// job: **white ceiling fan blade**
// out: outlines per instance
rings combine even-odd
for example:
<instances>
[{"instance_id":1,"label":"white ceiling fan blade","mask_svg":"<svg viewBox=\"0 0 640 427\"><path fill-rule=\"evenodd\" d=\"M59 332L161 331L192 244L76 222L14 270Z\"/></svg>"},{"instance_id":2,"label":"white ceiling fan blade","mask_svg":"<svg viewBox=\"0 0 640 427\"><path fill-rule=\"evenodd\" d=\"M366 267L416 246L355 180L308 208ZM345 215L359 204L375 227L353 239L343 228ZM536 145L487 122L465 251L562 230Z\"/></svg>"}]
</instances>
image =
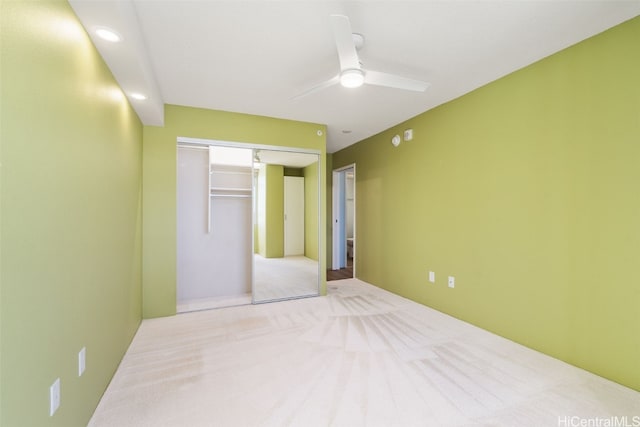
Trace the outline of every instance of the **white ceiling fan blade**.
<instances>
[{"instance_id":1,"label":"white ceiling fan blade","mask_svg":"<svg viewBox=\"0 0 640 427\"><path fill-rule=\"evenodd\" d=\"M295 96L290 100L296 101L302 98L312 94L316 92L331 86L339 83L340 79L339 75L337 75L332 78L313 87Z\"/></svg>"},{"instance_id":2,"label":"white ceiling fan blade","mask_svg":"<svg viewBox=\"0 0 640 427\"><path fill-rule=\"evenodd\" d=\"M343 15L330 15L331 22L339 58L341 71L360 68L360 64L353 38L349 18Z\"/></svg>"},{"instance_id":3,"label":"white ceiling fan blade","mask_svg":"<svg viewBox=\"0 0 640 427\"><path fill-rule=\"evenodd\" d=\"M421 81L407 78L391 74L375 71L365 70L365 83L373 85L388 87L419 92L424 92L431 84L423 81Z\"/></svg>"}]
</instances>

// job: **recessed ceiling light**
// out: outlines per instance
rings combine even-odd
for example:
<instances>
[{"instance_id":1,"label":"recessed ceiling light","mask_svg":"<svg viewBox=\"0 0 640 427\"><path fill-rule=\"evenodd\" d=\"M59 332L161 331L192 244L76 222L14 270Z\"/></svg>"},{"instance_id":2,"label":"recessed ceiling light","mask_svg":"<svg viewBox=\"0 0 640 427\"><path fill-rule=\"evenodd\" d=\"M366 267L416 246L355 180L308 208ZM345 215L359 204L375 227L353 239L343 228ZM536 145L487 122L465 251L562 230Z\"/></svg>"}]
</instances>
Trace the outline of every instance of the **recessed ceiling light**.
<instances>
[{"instance_id":1,"label":"recessed ceiling light","mask_svg":"<svg viewBox=\"0 0 640 427\"><path fill-rule=\"evenodd\" d=\"M130 93L130 97L137 100L145 100L148 98L144 95L139 93Z\"/></svg>"},{"instance_id":2,"label":"recessed ceiling light","mask_svg":"<svg viewBox=\"0 0 640 427\"><path fill-rule=\"evenodd\" d=\"M122 38L119 34L112 30L107 28L99 28L95 30L96 35L103 39L104 40L111 42L118 42L122 40Z\"/></svg>"}]
</instances>

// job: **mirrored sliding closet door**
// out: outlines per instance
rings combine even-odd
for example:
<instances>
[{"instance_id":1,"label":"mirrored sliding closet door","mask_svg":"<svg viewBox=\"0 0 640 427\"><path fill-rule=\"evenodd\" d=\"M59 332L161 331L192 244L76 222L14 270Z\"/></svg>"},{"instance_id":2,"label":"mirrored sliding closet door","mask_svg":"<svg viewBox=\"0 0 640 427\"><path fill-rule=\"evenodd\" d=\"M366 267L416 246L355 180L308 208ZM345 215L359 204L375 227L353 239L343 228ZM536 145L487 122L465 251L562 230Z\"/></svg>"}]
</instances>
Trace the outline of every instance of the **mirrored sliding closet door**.
<instances>
[{"instance_id":1,"label":"mirrored sliding closet door","mask_svg":"<svg viewBox=\"0 0 640 427\"><path fill-rule=\"evenodd\" d=\"M319 237L318 232L319 210L319 155L304 152L255 149L254 154L254 256L253 301L255 303L311 296L319 295Z\"/></svg>"}]
</instances>

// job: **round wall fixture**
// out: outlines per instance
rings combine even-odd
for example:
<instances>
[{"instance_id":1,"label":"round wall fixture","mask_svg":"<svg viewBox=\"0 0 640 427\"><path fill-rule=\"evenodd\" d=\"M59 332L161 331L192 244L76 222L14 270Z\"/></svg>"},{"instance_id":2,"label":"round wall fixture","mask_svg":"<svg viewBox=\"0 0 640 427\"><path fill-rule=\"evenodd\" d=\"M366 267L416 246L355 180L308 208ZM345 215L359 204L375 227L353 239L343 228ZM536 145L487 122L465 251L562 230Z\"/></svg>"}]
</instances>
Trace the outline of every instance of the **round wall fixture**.
<instances>
[{"instance_id":1,"label":"round wall fixture","mask_svg":"<svg viewBox=\"0 0 640 427\"><path fill-rule=\"evenodd\" d=\"M323 134L322 130L317 130L317 136L322 136Z\"/></svg>"},{"instance_id":2,"label":"round wall fixture","mask_svg":"<svg viewBox=\"0 0 640 427\"><path fill-rule=\"evenodd\" d=\"M394 147L396 147L400 145L401 139L399 135L395 135L392 139L391 142Z\"/></svg>"}]
</instances>

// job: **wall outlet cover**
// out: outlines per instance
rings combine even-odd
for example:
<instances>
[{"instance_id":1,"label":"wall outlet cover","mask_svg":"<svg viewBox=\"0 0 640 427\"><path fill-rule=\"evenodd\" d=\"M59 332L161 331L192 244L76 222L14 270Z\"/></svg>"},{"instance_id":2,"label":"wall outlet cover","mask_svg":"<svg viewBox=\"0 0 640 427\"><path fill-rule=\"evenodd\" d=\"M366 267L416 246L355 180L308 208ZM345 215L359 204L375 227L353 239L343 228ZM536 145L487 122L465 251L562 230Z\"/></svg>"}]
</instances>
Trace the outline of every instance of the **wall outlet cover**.
<instances>
[{"instance_id":1,"label":"wall outlet cover","mask_svg":"<svg viewBox=\"0 0 640 427\"><path fill-rule=\"evenodd\" d=\"M455 286L455 278L452 276L448 276L448 285L450 288L454 288Z\"/></svg>"},{"instance_id":2,"label":"wall outlet cover","mask_svg":"<svg viewBox=\"0 0 640 427\"><path fill-rule=\"evenodd\" d=\"M435 283L435 272L431 271L429 271L429 282L434 283Z\"/></svg>"}]
</instances>

